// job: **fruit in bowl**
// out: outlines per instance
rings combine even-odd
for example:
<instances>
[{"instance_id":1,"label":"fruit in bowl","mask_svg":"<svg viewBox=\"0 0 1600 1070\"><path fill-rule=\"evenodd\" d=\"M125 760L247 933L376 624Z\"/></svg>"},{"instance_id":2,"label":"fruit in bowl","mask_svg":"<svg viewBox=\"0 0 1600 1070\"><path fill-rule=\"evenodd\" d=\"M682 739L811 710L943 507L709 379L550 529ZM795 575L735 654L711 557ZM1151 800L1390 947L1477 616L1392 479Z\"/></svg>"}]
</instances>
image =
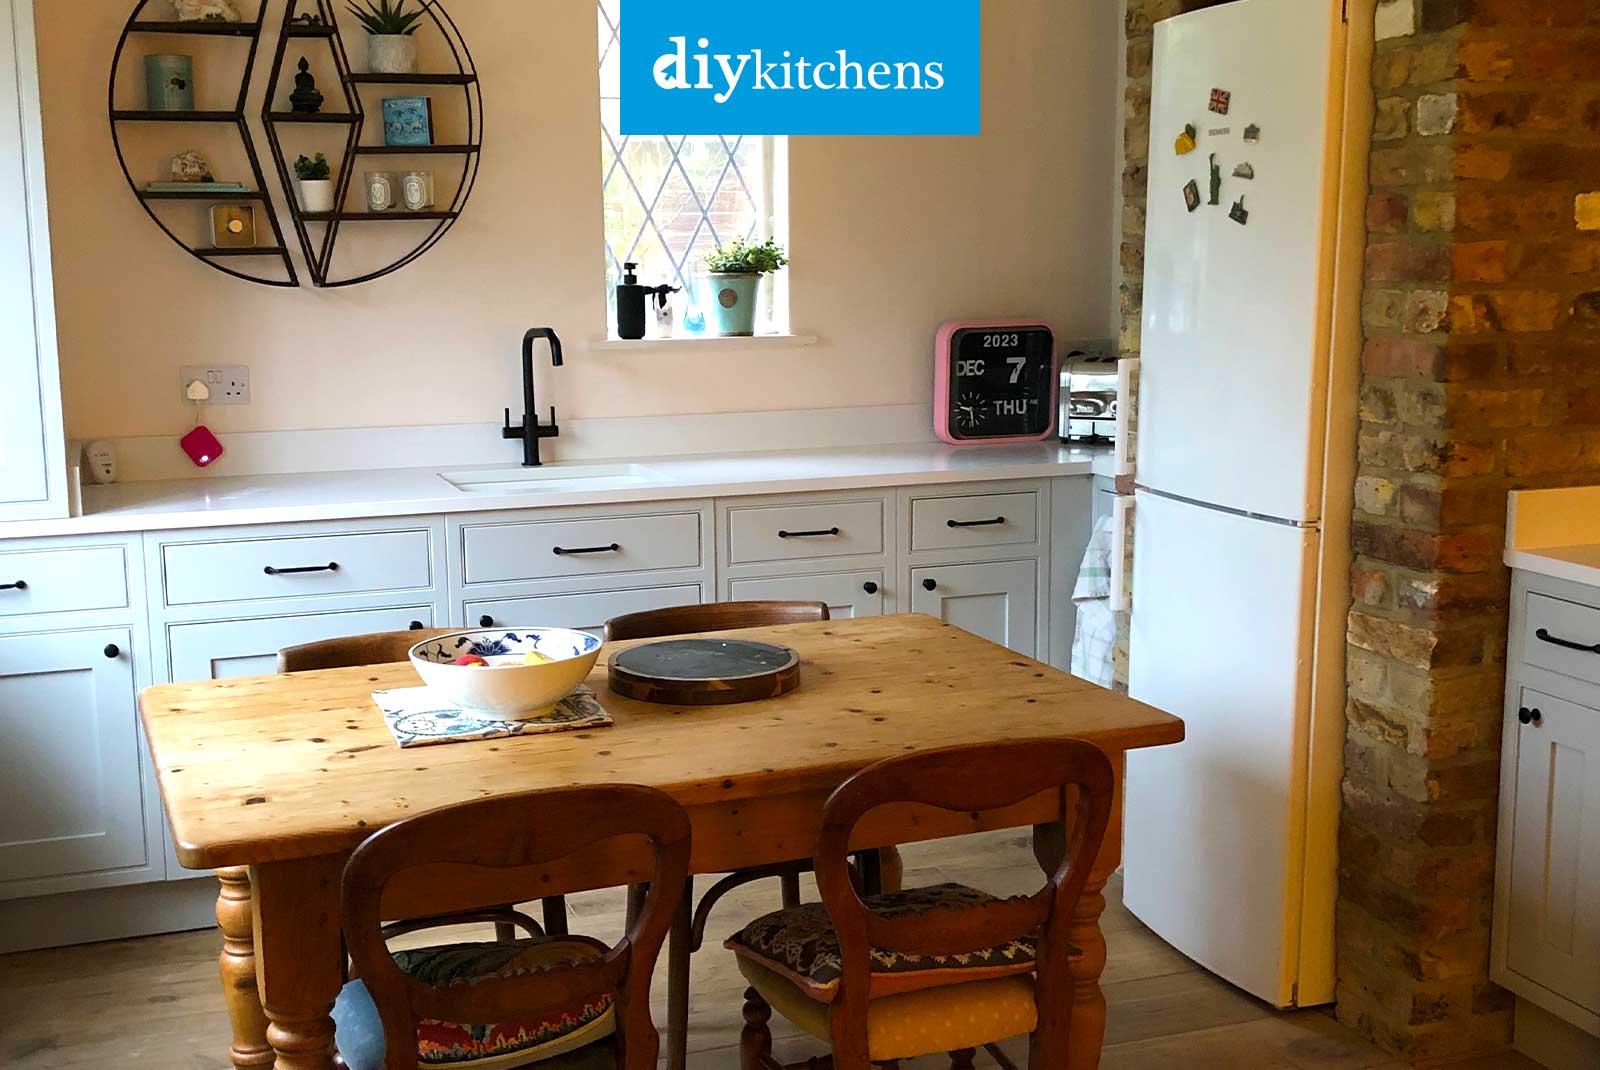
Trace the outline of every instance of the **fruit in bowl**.
<instances>
[{"instance_id":1,"label":"fruit in bowl","mask_svg":"<svg viewBox=\"0 0 1600 1070\"><path fill-rule=\"evenodd\" d=\"M582 684L599 657L602 640L583 632L554 628L512 628L455 632L419 643L410 649L410 661L426 685L445 700L467 712L507 720L529 720L544 716Z\"/></svg>"}]
</instances>

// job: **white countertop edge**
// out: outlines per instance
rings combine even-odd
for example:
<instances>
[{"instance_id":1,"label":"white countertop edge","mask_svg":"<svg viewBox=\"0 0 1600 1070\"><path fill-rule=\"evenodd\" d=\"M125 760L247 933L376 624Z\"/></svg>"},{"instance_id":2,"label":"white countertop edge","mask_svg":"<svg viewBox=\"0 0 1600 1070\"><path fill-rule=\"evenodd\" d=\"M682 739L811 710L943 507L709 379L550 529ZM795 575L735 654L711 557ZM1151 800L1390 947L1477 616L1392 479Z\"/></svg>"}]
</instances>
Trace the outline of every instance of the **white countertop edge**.
<instances>
[{"instance_id":1,"label":"white countertop edge","mask_svg":"<svg viewBox=\"0 0 1600 1070\"><path fill-rule=\"evenodd\" d=\"M798 451L791 455L732 454L635 461L665 476L659 483L622 482L579 490L497 494L454 491L433 468L135 483L85 490L86 513L78 518L0 524L0 540L225 527L658 502L691 499L918 486L1111 474L1112 464L1108 452L1047 446L991 451L911 444L903 447ZM739 475L740 467L791 464L794 475ZM273 499L264 505L247 504L251 496ZM483 472L503 471L505 466L483 468ZM726 475L714 473L717 468L733 469Z\"/></svg>"},{"instance_id":2,"label":"white countertop edge","mask_svg":"<svg viewBox=\"0 0 1600 1070\"><path fill-rule=\"evenodd\" d=\"M1504 555L1504 562L1510 568L1593 587L1600 587L1600 545L1582 545L1584 546L1507 550Z\"/></svg>"}]
</instances>

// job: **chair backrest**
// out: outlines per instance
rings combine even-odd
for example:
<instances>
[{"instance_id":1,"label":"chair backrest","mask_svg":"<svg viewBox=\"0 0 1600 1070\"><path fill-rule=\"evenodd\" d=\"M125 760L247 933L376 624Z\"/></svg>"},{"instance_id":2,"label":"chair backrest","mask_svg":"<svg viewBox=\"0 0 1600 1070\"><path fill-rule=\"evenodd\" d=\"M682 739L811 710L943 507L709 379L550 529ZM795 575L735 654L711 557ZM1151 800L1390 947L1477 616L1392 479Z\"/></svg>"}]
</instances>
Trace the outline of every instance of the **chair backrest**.
<instances>
[{"instance_id":1,"label":"chair backrest","mask_svg":"<svg viewBox=\"0 0 1600 1070\"><path fill-rule=\"evenodd\" d=\"M278 653L277 673L287 673L403 662L407 660L409 649L416 644L442 635L453 634L452 629L422 629L369 634L338 638L281 648Z\"/></svg>"},{"instance_id":2,"label":"chair backrest","mask_svg":"<svg viewBox=\"0 0 1600 1070\"><path fill-rule=\"evenodd\" d=\"M827 604L820 602L776 601L747 601L700 605L688 605L629 614L613 618L606 623L604 637L607 642L717 631L828 621L830 617Z\"/></svg>"},{"instance_id":3,"label":"chair backrest","mask_svg":"<svg viewBox=\"0 0 1600 1070\"><path fill-rule=\"evenodd\" d=\"M610 993L615 1001L619 1070L655 1070L660 1042L650 1016L650 983L656 960L681 899L689 867L690 823L684 810L666 794L643 786L609 785L525 793L446 807L392 824L361 843L345 866L342 888L342 926L350 957L378 1009L385 1040L385 1070L416 1070L418 1063L416 1028L420 1019L483 1024L524 1019ZM504 868L542 865L617 836L644 836L653 845L655 860L645 904L621 941L600 958L531 972L484 979L470 985L434 988L408 976L393 961L382 933L382 902L385 885L396 874L413 867L443 864Z\"/></svg>"},{"instance_id":4,"label":"chair backrest","mask_svg":"<svg viewBox=\"0 0 1600 1070\"><path fill-rule=\"evenodd\" d=\"M1084 741L1065 739L965 746L917 753L876 763L847 780L826 801L814 863L821 897L839 937L842 977L831 1018L836 1066L865 1066L871 948L920 955L960 955L1034 935L1037 941L1036 989L1041 1029L1056 1033L1052 1046L1065 1044L1066 1010L1072 1003L1068 933L1074 910L1105 835L1113 804L1114 772L1107 756ZM955 812L984 812L1015 805L1051 790L1059 798L1061 823L1067 831L1064 855L1040 892L986 904L891 917L872 912L862 900L848 858L851 833L863 816L881 804L917 803ZM1058 1065L1035 1060L1034 1066Z\"/></svg>"}]
</instances>

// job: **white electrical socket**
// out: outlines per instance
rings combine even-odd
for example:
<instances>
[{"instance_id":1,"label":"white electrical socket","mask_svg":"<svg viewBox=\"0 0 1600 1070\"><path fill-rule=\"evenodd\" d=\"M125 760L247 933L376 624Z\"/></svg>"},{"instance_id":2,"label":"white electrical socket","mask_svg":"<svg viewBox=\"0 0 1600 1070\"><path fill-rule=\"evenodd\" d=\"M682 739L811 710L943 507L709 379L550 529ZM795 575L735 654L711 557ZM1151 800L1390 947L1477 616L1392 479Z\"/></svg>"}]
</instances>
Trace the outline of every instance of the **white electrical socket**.
<instances>
[{"instance_id":1,"label":"white electrical socket","mask_svg":"<svg viewBox=\"0 0 1600 1070\"><path fill-rule=\"evenodd\" d=\"M207 405L249 405L251 400L250 373L248 366L240 365L223 365L219 366L183 366L180 370L180 395L187 404L189 385L197 380L205 384L211 393Z\"/></svg>"}]
</instances>

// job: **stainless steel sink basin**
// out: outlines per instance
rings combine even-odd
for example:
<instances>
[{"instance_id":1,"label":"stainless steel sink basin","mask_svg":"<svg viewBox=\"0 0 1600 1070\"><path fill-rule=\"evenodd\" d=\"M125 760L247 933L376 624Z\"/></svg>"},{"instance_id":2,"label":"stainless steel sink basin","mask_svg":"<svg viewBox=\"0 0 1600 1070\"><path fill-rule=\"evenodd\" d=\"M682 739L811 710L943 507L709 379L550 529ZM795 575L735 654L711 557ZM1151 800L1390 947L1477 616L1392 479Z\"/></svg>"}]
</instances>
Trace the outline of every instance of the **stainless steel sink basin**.
<instances>
[{"instance_id":1,"label":"stainless steel sink basin","mask_svg":"<svg viewBox=\"0 0 1600 1070\"><path fill-rule=\"evenodd\" d=\"M482 494L510 494L581 490L599 486L634 485L653 481L657 476L650 469L634 464L552 464L537 468L482 469L440 472L440 477L460 492Z\"/></svg>"}]
</instances>

